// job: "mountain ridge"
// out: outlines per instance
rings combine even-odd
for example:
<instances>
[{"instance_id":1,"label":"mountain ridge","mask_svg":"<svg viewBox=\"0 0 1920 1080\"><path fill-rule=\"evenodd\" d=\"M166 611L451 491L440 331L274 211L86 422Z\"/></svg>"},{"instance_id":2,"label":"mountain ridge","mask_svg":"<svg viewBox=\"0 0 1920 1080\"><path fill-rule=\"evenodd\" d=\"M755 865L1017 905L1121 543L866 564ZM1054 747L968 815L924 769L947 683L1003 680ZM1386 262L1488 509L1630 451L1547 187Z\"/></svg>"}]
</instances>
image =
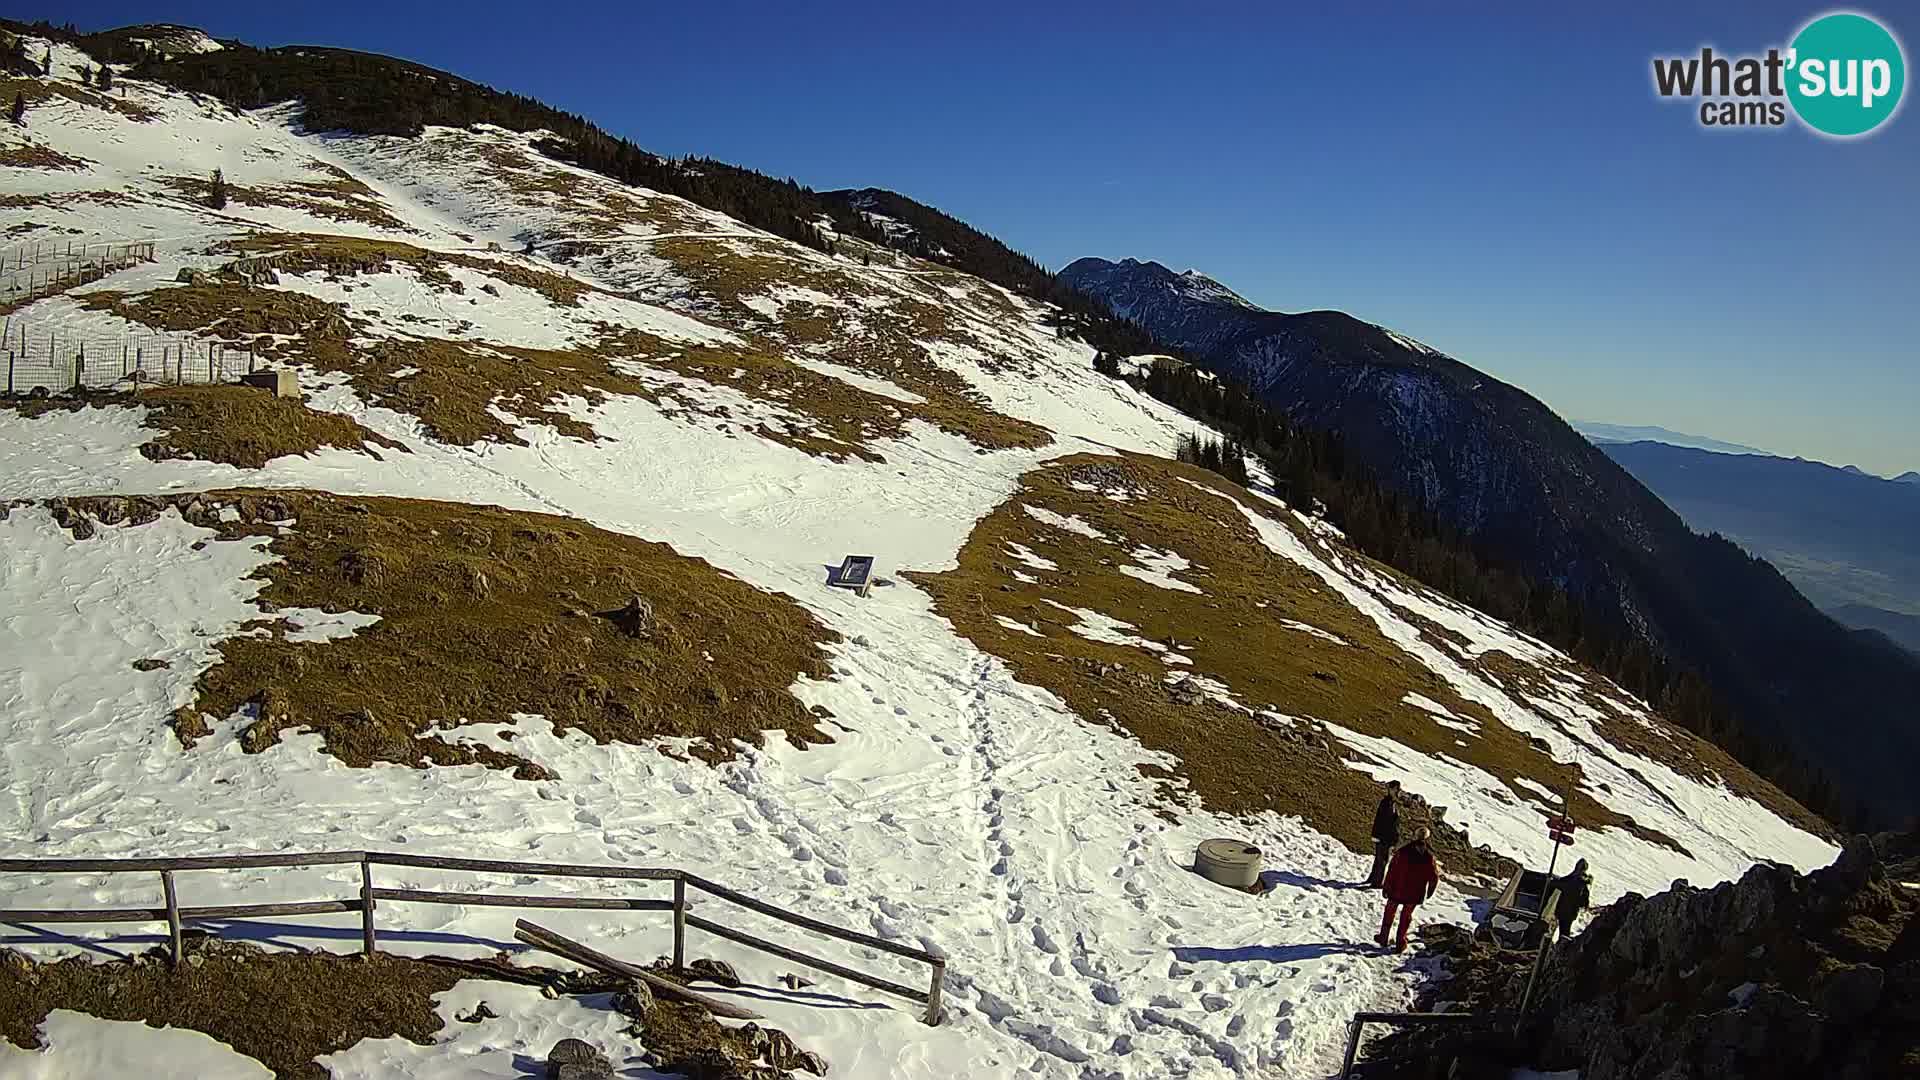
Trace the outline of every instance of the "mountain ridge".
<instances>
[{"instance_id":1,"label":"mountain ridge","mask_svg":"<svg viewBox=\"0 0 1920 1080\"><path fill-rule=\"evenodd\" d=\"M1898 614L1920 615L1920 557L1911 540L1920 533L1920 487L1822 463L1767 455L1729 455L1644 441L1609 445L1606 451L1676 510L1698 531L1722 533L1778 566L1807 597L1847 626L1887 630L1902 643ZM1860 618L1848 618L1843 612L1851 607Z\"/></svg>"},{"instance_id":2,"label":"mountain ridge","mask_svg":"<svg viewBox=\"0 0 1920 1080\"><path fill-rule=\"evenodd\" d=\"M1570 420L1571 426L1596 443L1626 443L1646 441L1729 454L1768 454L1768 452L1754 447L1651 425L1627 425L1590 421Z\"/></svg>"},{"instance_id":3,"label":"mountain ridge","mask_svg":"<svg viewBox=\"0 0 1920 1080\"><path fill-rule=\"evenodd\" d=\"M1886 757L1920 763L1920 731L1895 726L1888 754L1863 762L1849 749L1870 733L1885 738L1882 717L1899 717L1920 694L1920 668L1907 653L1858 640L1809 605L1776 571L1719 538L1697 536L1653 493L1531 395L1405 337L1342 313L1240 311L1187 296L1164 266L1083 259L1068 265L1061 276L1223 376L1243 382L1298 424L1341 432L1350 451L1424 506L1545 579L1563 581L1596 628L1627 636L1702 673L1743 726L1754 754L1775 740L1878 798L1882 812L1904 815L1920 805L1920 797L1890 795L1896 774ZM1801 717L1837 714L1816 732ZM1840 739L1834 723L1854 732Z\"/></svg>"}]
</instances>

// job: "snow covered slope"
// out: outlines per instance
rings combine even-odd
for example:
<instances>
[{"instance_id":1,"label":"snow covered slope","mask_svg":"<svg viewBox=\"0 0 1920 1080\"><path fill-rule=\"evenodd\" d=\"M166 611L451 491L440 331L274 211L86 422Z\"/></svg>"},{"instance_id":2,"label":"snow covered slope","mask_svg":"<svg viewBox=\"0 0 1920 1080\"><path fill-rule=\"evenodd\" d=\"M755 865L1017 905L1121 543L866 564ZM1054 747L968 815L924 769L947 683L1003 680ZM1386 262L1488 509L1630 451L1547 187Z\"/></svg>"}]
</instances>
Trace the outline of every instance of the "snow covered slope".
<instances>
[{"instance_id":1,"label":"snow covered slope","mask_svg":"<svg viewBox=\"0 0 1920 1080\"><path fill-rule=\"evenodd\" d=\"M1368 712L1309 715L1201 647L1186 660L1211 724L1316 724L1338 769L1400 779L1478 841L1536 863L1544 856L1545 783L1570 779L1610 825L1583 834L1603 895L1734 877L1757 858L1818 865L1835 849L1784 818L1786 802L1552 650L1366 562L1328 526L1255 493L1155 470L1193 423L1092 368L1093 349L1055 335L1040 307L975 278L848 240L824 256L700 207L544 159L524 133L430 129L419 139L302 133L290 107L245 114L123 76L107 97L62 78L32 82L28 125L0 131L1 221L13 242L155 243L156 259L10 310L6 337L89 343L97 359L116 342L225 343L298 370L322 436L251 468L241 417L158 396L0 406L0 732L0 855L55 857L368 848L561 862L680 866L800 912L948 955L948 1023L930 1029L889 999L830 978L803 994L777 981L787 966L696 934L694 952L730 960L751 984L738 993L845 1077L1310 1075L1326 1067L1352 1011L1402 1002L1418 968L1361 949L1378 915L1345 827L1306 799L1248 808L1210 796L1205 761L1167 748L1026 671L1005 634L1068 635L1178 668L1183 649L1132 633L1160 604L1221 604L1228 567L1179 545L1221 545L1270 575L1234 594L1247 608L1281 605L1292 626L1245 636L1243 652L1321 649L1331 677L1369 684ZM620 1038L602 1011L496 993L497 1024L447 1026L441 1054L398 1040L370 1040L327 1059L338 1076L520 1075L514 1061L569 1033L609 1046ZM511 942L511 909L385 906L383 948L483 956ZM603 661L615 632L590 613L692 582L712 601L658 610L680 663L643 673ZM698 669L774 663L752 636L778 621L818 656L786 665L786 689L752 701L724 680L688 685L687 708L617 712ZM940 575L989 573L1075 614L1017 632L957 615ZM344 896L358 878L320 870L183 876L187 904ZM151 880L93 875L0 878L9 907L151 904ZM521 684L460 656L467 624L519 604L539 605ZM1221 890L1185 869L1200 839L1242 836L1264 849L1272 890L1262 898ZM554 913L552 926L636 960L666 953L670 929L645 915ZM40 954L145 948L148 930L78 925L59 935L8 928L0 942ZM221 927L272 944L355 949L352 922L319 917ZM575 544L617 551L634 537L672 548L554 594ZM700 719L792 706L832 740L804 746L793 728L724 736ZM64 1013L50 1019L47 1061L0 1058L0 1073L86 1059L93 1026ZM887 583L865 598L824 586L824 566L872 552ZM1135 462L1147 486L1079 489L1056 478L1088 461ZM919 973L860 947L795 943L909 982ZM580 695L525 708L576 654ZM1046 535L979 557L1007 517ZM418 871L394 886L477 889L476 877ZM1449 886L1423 917L1467 919L1467 897ZM721 601L736 585L756 593L750 619ZM1085 595L1104 558L1117 590ZM224 209L208 206L213 170L230 186ZM444 996L443 1016L475 1004L465 987ZM418 705L420 683L447 690L439 705ZM606 888L563 879L538 891Z\"/></svg>"}]
</instances>

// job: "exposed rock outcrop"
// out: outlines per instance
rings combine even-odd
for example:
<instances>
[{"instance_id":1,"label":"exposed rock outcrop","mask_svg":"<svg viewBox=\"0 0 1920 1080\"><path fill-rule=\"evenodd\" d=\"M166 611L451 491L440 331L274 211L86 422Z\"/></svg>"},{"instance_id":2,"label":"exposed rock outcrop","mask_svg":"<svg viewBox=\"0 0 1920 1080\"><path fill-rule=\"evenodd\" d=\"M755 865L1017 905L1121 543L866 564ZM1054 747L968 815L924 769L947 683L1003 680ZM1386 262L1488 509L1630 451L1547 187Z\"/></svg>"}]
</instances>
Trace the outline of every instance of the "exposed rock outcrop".
<instances>
[{"instance_id":1,"label":"exposed rock outcrop","mask_svg":"<svg viewBox=\"0 0 1920 1080\"><path fill-rule=\"evenodd\" d=\"M1914 925L1915 895L1890 878L1871 838L1859 835L1832 866L1803 876L1776 865L1756 865L1742 879L1707 890L1681 886L1649 899L1631 895L1601 912L1585 932L1568 942L1546 971L1530 1036L1539 1043L1542 1066L1580 1069L1584 1080L1826 1077L1841 1080L1920 1074L1920 925Z\"/></svg>"},{"instance_id":2,"label":"exposed rock outcrop","mask_svg":"<svg viewBox=\"0 0 1920 1080\"><path fill-rule=\"evenodd\" d=\"M1703 890L1682 884L1651 898L1631 893L1598 913L1584 932L1561 944L1542 973L1534 1005L1515 1039L1510 1025L1490 1023L1478 1031L1423 1029L1382 1039L1368 1050L1367 1078L1506 1077L1516 1065L1547 1071L1577 1070L1583 1080L1864 1080L1920 1074L1920 894L1888 874L1887 852L1912 847L1913 837L1855 837L1832 866L1804 875L1771 863L1754 866L1738 881ZM1425 935L1446 956L1453 978L1430 989L1425 1008L1453 1007L1492 1014L1516 1009L1529 971L1525 957L1472 942L1450 928Z\"/></svg>"}]
</instances>

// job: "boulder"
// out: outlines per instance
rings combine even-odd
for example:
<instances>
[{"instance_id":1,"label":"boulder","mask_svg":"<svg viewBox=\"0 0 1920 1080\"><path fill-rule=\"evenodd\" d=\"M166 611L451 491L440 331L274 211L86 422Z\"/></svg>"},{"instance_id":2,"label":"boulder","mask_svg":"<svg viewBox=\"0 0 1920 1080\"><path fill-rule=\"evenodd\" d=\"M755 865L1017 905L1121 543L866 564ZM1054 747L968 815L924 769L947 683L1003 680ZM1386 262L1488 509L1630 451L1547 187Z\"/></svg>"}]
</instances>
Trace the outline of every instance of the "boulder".
<instances>
[{"instance_id":1,"label":"boulder","mask_svg":"<svg viewBox=\"0 0 1920 1080\"><path fill-rule=\"evenodd\" d=\"M1886 981L1884 970L1869 964L1850 964L1831 971L1816 985L1815 1004L1832 1021L1839 1024L1852 1024L1872 1013L1879 1003Z\"/></svg>"},{"instance_id":2,"label":"boulder","mask_svg":"<svg viewBox=\"0 0 1920 1080\"><path fill-rule=\"evenodd\" d=\"M741 986L741 981L735 970L725 962L709 958L701 958L693 961L688 965L687 972L690 978L701 979L730 988Z\"/></svg>"},{"instance_id":3,"label":"boulder","mask_svg":"<svg viewBox=\"0 0 1920 1080\"><path fill-rule=\"evenodd\" d=\"M547 1080L600 1080L614 1076L611 1062L601 1052L582 1040L568 1037L557 1042L547 1055L546 1072Z\"/></svg>"},{"instance_id":4,"label":"boulder","mask_svg":"<svg viewBox=\"0 0 1920 1080\"><path fill-rule=\"evenodd\" d=\"M613 995L610 1004L614 1010L644 1024L648 1020L656 1005L656 999L650 986L642 980L631 980L624 988Z\"/></svg>"},{"instance_id":5,"label":"boulder","mask_svg":"<svg viewBox=\"0 0 1920 1080\"><path fill-rule=\"evenodd\" d=\"M609 618L623 634L631 638L645 639L650 637L655 627L654 608L649 600L636 594L632 596L625 606L611 614Z\"/></svg>"},{"instance_id":6,"label":"boulder","mask_svg":"<svg viewBox=\"0 0 1920 1080\"><path fill-rule=\"evenodd\" d=\"M1189 706L1203 704L1207 699L1207 693L1192 677L1183 677L1167 686L1167 693L1176 703Z\"/></svg>"}]
</instances>

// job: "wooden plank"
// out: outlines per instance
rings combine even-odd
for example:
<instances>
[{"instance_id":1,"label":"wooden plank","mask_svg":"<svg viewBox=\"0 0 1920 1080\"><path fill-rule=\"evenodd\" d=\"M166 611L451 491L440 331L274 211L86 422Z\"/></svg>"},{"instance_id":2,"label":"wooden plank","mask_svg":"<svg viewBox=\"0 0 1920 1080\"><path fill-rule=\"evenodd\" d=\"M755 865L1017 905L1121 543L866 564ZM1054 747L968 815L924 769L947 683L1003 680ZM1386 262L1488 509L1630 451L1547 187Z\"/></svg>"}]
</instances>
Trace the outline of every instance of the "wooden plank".
<instances>
[{"instance_id":1,"label":"wooden plank","mask_svg":"<svg viewBox=\"0 0 1920 1080\"><path fill-rule=\"evenodd\" d=\"M929 952L874 936L845 929L782 909L689 873L686 877L688 883L718 897L776 919L842 940L871 947L881 951L931 964L940 959Z\"/></svg>"},{"instance_id":2,"label":"wooden plank","mask_svg":"<svg viewBox=\"0 0 1920 1080\"><path fill-rule=\"evenodd\" d=\"M578 864L555 864L412 855L401 853L368 852L366 858L374 864L464 871L621 879L664 880L678 878L680 871L669 868L631 867Z\"/></svg>"},{"instance_id":3,"label":"wooden plank","mask_svg":"<svg viewBox=\"0 0 1920 1080\"><path fill-rule=\"evenodd\" d=\"M946 966L944 962L938 962L933 967L927 1001L928 1007L924 1017L924 1022L931 1026L937 1026L943 1017L943 988Z\"/></svg>"},{"instance_id":4,"label":"wooden plank","mask_svg":"<svg viewBox=\"0 0 1920 1080\"><path fill-rule=\"evenodd\" d=\"M78 923L165 922L166 911L161 908L103 909L93 910L51 909L0 909L0 923L48 923L53 924Z\"/></svg>"},{"instance_id":5,"label":"wooden plank","mask_svg":"<svg viewBox=\"0 0 1920 1080\"><path fill-rule=\"evenodd\" d=\"M203 870L334 865L357 863L364 857L361 852L325 852L308 854L292 853L194 857L103 859L0 859L0 873L101 873Z\"/></svg>"},{"instance_id":6,"label":"wooden plank","mask_svg":"<svg viewBox=\"0 0 1920 1080\"><path fill-rule=\"evenodd\" d=\"M244 918L351 912L362 910L360 900L327 900L321 901L269 904L181 907L177 909L179 919L183 922L206 919ZM167 908L151 908L76 910L69 909L43 910L0 909L0 923L83 923L170 922Z\"/></svg>"},{"instance_id":7,"label":"wooden plank","mask_svg":"<svg viewBox=\"0 0 1920 1080\"><path fill-rule=\"evenodd\" d=\"M180 915L183 920L246 918L353 912L362 910L362 902L355 899L267 904L215 906L180 908Z\"/></svg>"},{"instance_id":8,"label":"wooden plank","mask_svg":"<svg viewBox=\"0 0 1920 1080\"><path fill-rule=\"evenodd\" d=\"M528 896L504 894L468 893L383 888L372 890L373 899L456 905L569 909L603 909L649 911L666 911L672 908L672 902L658 899L631 899L573 896Z\"/></svg>"},{"instance_id":9,"label":"wooden plank","mask_svg":"<svg viewBox=\"0 0 1920 1080\"><path fill-rule=\"evenodd\" d=\"M843 965L791 949L689 913L686 920L690 926L808 967L918 1002L927 1002L930 996L927 992L914 989L851 969Z\"/></svg>"},{"instance_id":10,"label":"wooden plank","mask_svg":"<svg viewBox=\"0 0 1920 1080\"><path fill-rule=\"evenodd\" d=\"M697 1004L717 1016L743 1020L756 1020L764 1018L744 1008L708 997L637 966L621 961L525 920L517 920L516 925L516 938L532 946L606 973L642 981L658 992Z\"/></svg>"},{"instance_id":11,"label":"wooden plank","mask_svg":"<svg viewBox=\"0 0 1920 1080\"><path fill-rule=\"evenodd\" d=\"M161 871L165 911L168 924L172 962L175 967L179 967L184 959L184 951L181 918L172 871Z\"/></svg>"}]
</instances>

